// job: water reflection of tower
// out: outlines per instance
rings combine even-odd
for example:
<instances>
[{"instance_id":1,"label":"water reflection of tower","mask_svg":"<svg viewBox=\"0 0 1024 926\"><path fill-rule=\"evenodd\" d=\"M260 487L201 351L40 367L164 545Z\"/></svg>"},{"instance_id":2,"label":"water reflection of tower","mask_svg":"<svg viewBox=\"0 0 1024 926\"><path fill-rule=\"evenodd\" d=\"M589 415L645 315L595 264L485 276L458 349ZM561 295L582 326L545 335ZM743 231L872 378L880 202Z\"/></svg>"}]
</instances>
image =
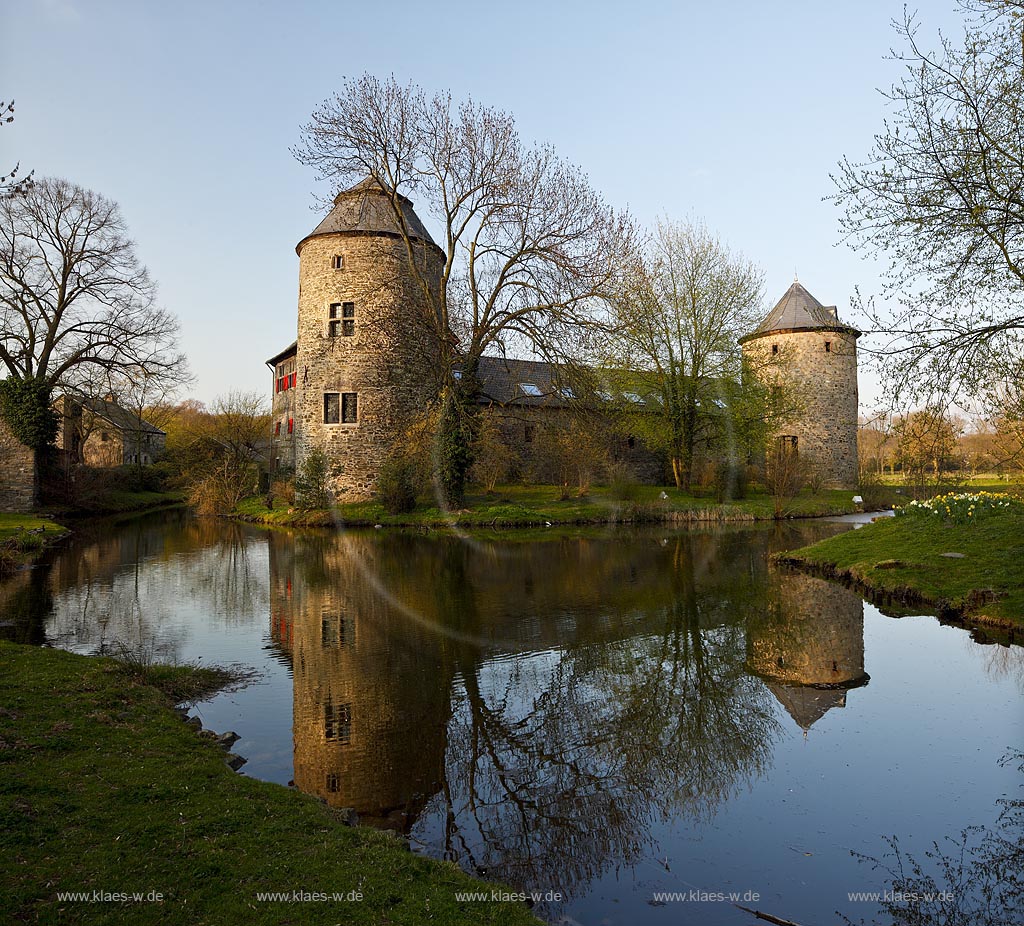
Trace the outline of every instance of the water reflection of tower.
<instances>
[{"instance_id":1,"label":"water reflection of tower","mask_svg":"<svg viewBox=\"0 0 1024 926\"><path fill-rule=\"evenodd\" d=\"M297 538L275 534L270 544L272 638L277 648L289 657L293 671L294 782L299 789L323 798L330 806L355 808L363 822L407 831L443 779L451 677L439 640L389 606L366 578L386 566L376 561L378 550L361 538L347 535Z\"/></svg>"},{"instance_id":2,"label":"water reflection of tower","mask_svg":"<svg viewBox=\"0 0 1024 926\"><path fill-rule=\"evenodd\" d=\"M770 577L768 607L749 622L747 641L747 669L766 680L769 688L794 720L805 732L831 708L846 706L846 691L865 685L870 680L864 669L863 603L859 595L842 586L802 574L774 572Z\"/></svg>"}]
</instances>

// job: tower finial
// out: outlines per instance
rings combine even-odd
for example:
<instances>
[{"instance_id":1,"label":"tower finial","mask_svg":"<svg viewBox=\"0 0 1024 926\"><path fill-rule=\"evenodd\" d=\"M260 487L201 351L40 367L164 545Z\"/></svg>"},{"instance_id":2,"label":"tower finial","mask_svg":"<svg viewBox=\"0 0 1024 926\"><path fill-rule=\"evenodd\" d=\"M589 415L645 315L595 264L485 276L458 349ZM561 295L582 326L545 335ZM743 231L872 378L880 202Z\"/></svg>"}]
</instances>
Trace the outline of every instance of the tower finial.
<instances>
[{"instance_id":1,"label":"tower finial","mask_svg":"<svg viewBox=\"0 0 1024 926\"><path fill-rule=\"evenodd\" d=\"M798 276L796 268L794 270L794 282L799 282Z\"/></svg>"}]
</instances>

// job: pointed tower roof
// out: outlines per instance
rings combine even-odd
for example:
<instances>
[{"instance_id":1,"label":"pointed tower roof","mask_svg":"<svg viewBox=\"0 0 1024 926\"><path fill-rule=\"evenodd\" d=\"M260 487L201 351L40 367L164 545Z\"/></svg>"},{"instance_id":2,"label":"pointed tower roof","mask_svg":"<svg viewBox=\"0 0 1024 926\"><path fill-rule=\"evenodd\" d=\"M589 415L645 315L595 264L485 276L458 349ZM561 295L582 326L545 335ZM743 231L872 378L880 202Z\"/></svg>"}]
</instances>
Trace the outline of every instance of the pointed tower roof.
<instances>
[{"instance_id":1,"label":"pointed tower roof","mask_svg":"<svg viewBox=\"0 0 1024 926\"><path fill-rule=\"evenodd\" d=\"M392 192L375 178L368 176L357 184L339 193L334 200L334 206L328 214L296 247L297 254L305 242L313 237L325 235L369 235L400 236L400 230L390 202ZM437 247L407 198L398 193L397 199L405 225L412 238Z\"/></svg>"},{"instance_id":2,"label":"pointed tower roof","mask_svg":"<svg viewBox=\"0 0 1024 926\"><path fill-rule=\"evenodd\" d=\"M808 731L813 724L834 707L846 707L846 690L824 690L811 687L790 685L770 682L767 686L787 712L802 730Z\"/></svg>"},{"instance_id":3,"label":"pointed tower roof","mask_svg":"<svg viewBox=\"0 0 1024 926\"><path fill-rule=\"evenodd\" d=\"M740 339L741 343L746 340L774 332L822 329L848 331L859 337L860 332L841 322L838 318L836 306L824 306L796 279L772 310L754 331Z\"/></svg>"}]
</instances>

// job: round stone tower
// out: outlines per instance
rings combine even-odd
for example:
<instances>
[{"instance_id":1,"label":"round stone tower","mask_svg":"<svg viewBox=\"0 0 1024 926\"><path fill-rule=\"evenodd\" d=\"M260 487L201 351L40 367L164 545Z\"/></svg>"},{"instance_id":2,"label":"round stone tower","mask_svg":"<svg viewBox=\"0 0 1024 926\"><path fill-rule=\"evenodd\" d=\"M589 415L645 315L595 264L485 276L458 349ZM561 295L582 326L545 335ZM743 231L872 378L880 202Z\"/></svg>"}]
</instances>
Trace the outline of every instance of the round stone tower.
<instances>
[{"instance_id":1,"label":"round stone tower","mask_svg":"<svg viewBox=\"0 0 1024 926\"><path fill-rule=\"evenodd\" d=\"M786 450L805 456L820 472L828 487L852 489L858 485L857 431L858 418L857 343L860 332L839 320L835 306L824 306L798 282L794 282L771 312L753 332L740 339L744 355L751 363L757 375L792 386L800 411L776 431L772 439Z\"/></svg>"},{"instance_id":2,"label":"round stone tower","mask_svg":"<svg viewBox=\"0 0 1024 926\"><path fill-rule=\"evenodd\" d=\"M414 269L387 191L376 180L369 178L336 196L332 210L317 227L296 246L300 264L296 358L296 466L300 469L311 451L321 448L329 459L331 489L339 500L359 500L373 495L381 466L390 459L413 419L424 410L435 394L439 353L430 306ZM398 197L403 224L413 242L415 266L436 293L445 258L415 213L408 198Z\"/></svg>"},{"instance_id":3,"label":"round stone tower","mask_svg":"<svg viewBox=\"0 0 1024 926\"><path fill-rule=\"evenodd\" d=\"M747 629L747 670L767 681L769 688L802 729L806 730L829 709L846 706L846 691L866 685L870 678L865 671L863 601L858 594L837 584L806 575L772 572L767 592L767 606L749 621Z\"/></svg>"}]
</instances>

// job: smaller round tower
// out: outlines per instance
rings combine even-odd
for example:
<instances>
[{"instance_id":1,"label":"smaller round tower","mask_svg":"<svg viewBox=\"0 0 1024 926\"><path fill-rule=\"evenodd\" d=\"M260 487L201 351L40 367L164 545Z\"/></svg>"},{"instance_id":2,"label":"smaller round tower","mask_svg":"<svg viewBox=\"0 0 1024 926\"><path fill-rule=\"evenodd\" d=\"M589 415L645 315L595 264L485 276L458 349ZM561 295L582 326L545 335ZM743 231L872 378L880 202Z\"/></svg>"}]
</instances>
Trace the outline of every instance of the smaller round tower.
<instances>
[{"instance_id":1,"label":"smaller round tower","mask_svg":"<svg viewBox=\"0 0 1024 926\"><path fill-rule=\"evenodd\" d=\"M411 256L388 190L371 177L338 194L329 215L295 247L300 259L297 340L296 346L295 463L298 468L315 448L326 452L333 491L338 500L359 500L373 495L381 467L388 461L414 419L430 404L436 389L439 359L436 330L424 283L436 294L445 258L404 196L396 197L402 224L412 243Z\"/></svg>"},{"instance_id":2,"label":"smaller round tower","mask_svg":"<svg viewBox=\"0 0 1024 926\"><path fill-rule=\"evenodd\" d=\"M854 489L858 483L857 433L858 419L857 339L862 333L839 320L835 306L824 306L795 280L775 307L754 331L740 339L744 355L759 377L792 386L800 411L772 434L772 440L786 449L804 456L818 469L828 487Z\"/></svg>"}]
</instances>

